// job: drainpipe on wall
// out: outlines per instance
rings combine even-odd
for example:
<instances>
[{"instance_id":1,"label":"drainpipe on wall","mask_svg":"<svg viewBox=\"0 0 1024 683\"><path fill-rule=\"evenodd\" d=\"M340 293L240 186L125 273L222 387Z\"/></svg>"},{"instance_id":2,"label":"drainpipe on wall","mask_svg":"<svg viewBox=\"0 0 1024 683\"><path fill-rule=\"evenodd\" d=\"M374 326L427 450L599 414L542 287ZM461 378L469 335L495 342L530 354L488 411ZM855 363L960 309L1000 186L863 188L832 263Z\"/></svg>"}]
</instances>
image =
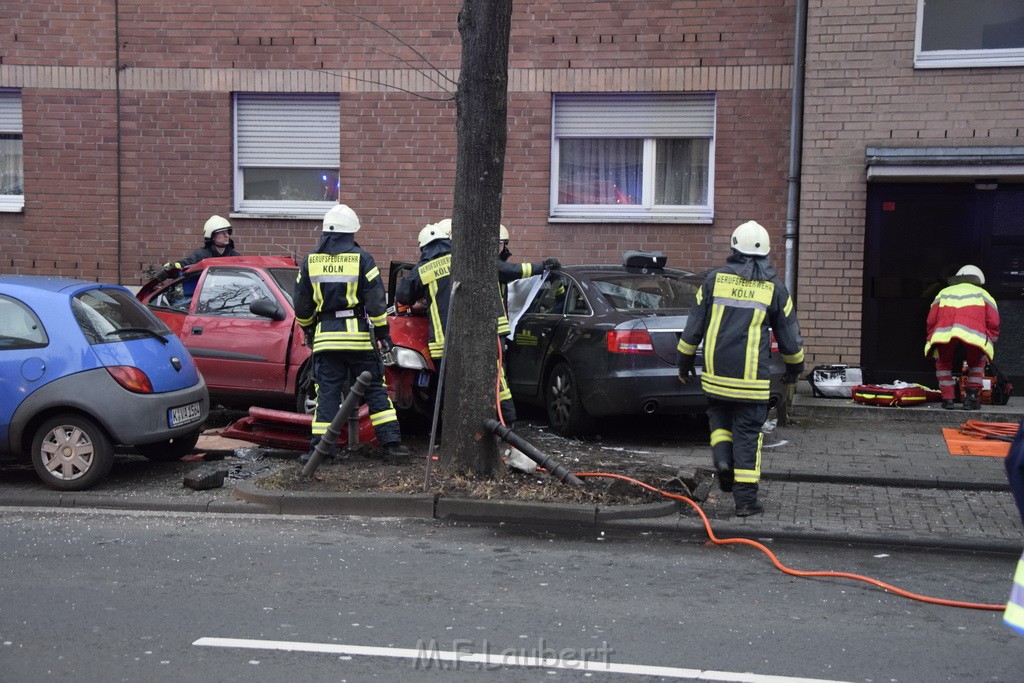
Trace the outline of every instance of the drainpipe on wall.
<instances>
[{"instance_id":1,"label":"drainpipe on wall","mask_svg":"<svg viewBox=\"0 0 1024 683\"><path fill-rule=\"evenodd\" d=\"M122 271L123 244L122 225L122 187L121 183L122 171L121 126L121 94L120 83L122 70L120 60L119 15L119 0L114 0L115 24L115 105L116 129L116 194L117 198L116 223L117 245L116 249L117 275L117 284L123 284Z\"/></svg>"},{"instance_id":2,"label":"drainpipe on wall","mask_svg":"<svg viewBox=\"0 0 1024 683\"><path fill-rule=\"evenodd\" d=\"M795 28L794 60L790 136L790 154L788 184L788 196L785 238L785 283L791 295L795 298L796 293L797 246L799 231L798 226L802 139L802 118L804 87L807 20L807 0L797 0Z\"/></svg>"}]
</instances>

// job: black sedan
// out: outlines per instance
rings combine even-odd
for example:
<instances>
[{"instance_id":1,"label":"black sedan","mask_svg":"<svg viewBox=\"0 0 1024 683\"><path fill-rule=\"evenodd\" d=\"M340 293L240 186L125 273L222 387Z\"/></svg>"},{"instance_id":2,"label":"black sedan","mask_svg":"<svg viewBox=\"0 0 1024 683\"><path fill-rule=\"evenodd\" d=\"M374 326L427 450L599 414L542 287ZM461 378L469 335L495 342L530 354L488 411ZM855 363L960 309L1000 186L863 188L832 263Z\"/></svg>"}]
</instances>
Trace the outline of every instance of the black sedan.
<instances>
[{"instance_id":1,"label":"black sedan","mask_svg":"<svg viewBox=\"0 0 1024 683\"><path fill-rule=\"evenodd\" d=\"M551 428L564 436L585 434L593 429L596 417L656 413L675 414L700 412L706 409L706 400L698 381L685 385L678 381L676 347L703 278L695 273L664 267L666 257L655 252L627 252L621 265L568 266L515 284L510 293L510 314L514 328L506 354L508 379L515 401L546 407ZM785 422L785 388L780 379L786 367L778 353L772 353L771 405L776 408L780 422ZM703 361L699 350L696 361L698 375Z\"/></svg>"}]
</instances>

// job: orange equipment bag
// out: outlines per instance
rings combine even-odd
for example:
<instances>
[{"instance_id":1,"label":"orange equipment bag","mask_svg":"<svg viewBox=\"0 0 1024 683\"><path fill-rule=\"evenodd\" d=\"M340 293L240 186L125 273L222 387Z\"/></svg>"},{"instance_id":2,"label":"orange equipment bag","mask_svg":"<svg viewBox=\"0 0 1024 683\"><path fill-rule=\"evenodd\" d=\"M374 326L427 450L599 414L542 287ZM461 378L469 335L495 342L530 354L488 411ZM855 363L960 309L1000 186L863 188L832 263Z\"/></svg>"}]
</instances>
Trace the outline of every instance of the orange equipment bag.
<instances>
[{"instance_id":1,"label":"orange equipment bag","mask_svg":"<svg viewBox=\"0 0 1024 683\"><path fill-rule=\"evenodd\" d=\"M905 407L919 405L932 401L942 401L940 392L921 385L898 382L894 384L876 384L858 385L852 389L852 398L855 402L866 405Z\"/></svg>"}]
</instances>

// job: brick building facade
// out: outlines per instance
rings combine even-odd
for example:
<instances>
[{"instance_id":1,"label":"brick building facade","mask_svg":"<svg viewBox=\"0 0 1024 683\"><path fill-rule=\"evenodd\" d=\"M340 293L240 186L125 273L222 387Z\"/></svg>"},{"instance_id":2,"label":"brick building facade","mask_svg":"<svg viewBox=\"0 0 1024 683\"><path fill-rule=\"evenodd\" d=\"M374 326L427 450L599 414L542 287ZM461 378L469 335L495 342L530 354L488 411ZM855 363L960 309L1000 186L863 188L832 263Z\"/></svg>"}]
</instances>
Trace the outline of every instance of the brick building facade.
<instances>
[{"instance_id":1,"label":"brick building facade","mask_svg":"<svg viewBox=\"0 0 1024 683\"><path fill-rule=\"evenodd\" d=\"M455 164L455 109L451 99L460 59L456 0L408 3L391 0L345 0L335 12L316 1L238 3L221 0L158 5L132 0L45 3L26 0L0 8L0 87L21 94L24 154L24 210L0 213L3 272L60 274L138 284L149 266L185 254L199 244L202 223L211 213L231 214L237 247L245 254L305 253L314 245L320 222L312 218L249 214L236 210L233 177L233 93L334 93L340 98L340 194L364 219L361 241L380 261L415 258L418 228L450 213ZM780 240L785 216L793 40L793 1L708 3L686 2L515 2L511 37L509 115L503 222L511 228L516 259L556 254L566 262L617 260L625 248L665 250L671 264L701 269L720 264L733 226L756 217ZM552 97L561 93L694 93L714 96L714 209L712 222L549 221L552 168Z\"/></svg>"},{"instance_id":2,"label":"brick building facade","mask_svg":"<svg viewBox=\"0 0 1024 683\"><path fill-rule=\"evenodd\" d=\"M1024 279L1009 274L1015 267L1000 260L1000 254L1019 253L1024 241L1024 36L1024 7L1017 3L960 3L972 16L948 17L951 33L970 36L973 22L990 8L1017 4L1019 16L1002 17L1015 49L1000 50L994 41L981 51L934 52L935 59L915 41L922 4L915 0L809 0L805 84L798 282L798 303L813 362L864 364L877 381L924 381L934 387L934 373L923 357L925 311L937 286L965 262L982 266L1003 313L1004 329L995 354L1006 372L1024 377ZM956 3L928 2L935 11L956 8ZM996 226L986 225L986 214L1001 216ZM994 19L981 19L991 33ZM1015 269L1024 269L1024 257Z\"/></svg>"}]
</instances>

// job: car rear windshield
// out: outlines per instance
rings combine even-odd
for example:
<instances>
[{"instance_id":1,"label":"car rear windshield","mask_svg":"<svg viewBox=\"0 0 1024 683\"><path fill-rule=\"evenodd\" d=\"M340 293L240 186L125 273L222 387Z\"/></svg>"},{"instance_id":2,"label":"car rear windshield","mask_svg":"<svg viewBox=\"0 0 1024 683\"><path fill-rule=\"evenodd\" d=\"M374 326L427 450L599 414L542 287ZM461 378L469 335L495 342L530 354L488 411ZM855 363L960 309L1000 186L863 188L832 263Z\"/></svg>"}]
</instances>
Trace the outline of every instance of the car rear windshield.
<instances>
[{"instance_id":1,"label":"car rear windshield","mask_svg":"<svg viewBox=\"0 0 1024 683\"><path fill-rule=\"evenodd\" d=\"M637 274L605 275L593 278L592 282L608 303L617 310L626 311L677 312L690 310L696 304L696 293L699 287L698 283L661 273L635 273Z\"/></svg>"},{"instance_id":2,"label":"car rear windshield","mask_svg":"<svg viewBox=\"0 0 1024 683\"><path fill-rule=\"evenodd\" d=\"M169 328L151 313L128 292L112 289L92 289L76 295L72 301L72 308L75 318L90 344L110 343L156 336L166 336L171 334Z\"/></svg>"}]
</instances>

